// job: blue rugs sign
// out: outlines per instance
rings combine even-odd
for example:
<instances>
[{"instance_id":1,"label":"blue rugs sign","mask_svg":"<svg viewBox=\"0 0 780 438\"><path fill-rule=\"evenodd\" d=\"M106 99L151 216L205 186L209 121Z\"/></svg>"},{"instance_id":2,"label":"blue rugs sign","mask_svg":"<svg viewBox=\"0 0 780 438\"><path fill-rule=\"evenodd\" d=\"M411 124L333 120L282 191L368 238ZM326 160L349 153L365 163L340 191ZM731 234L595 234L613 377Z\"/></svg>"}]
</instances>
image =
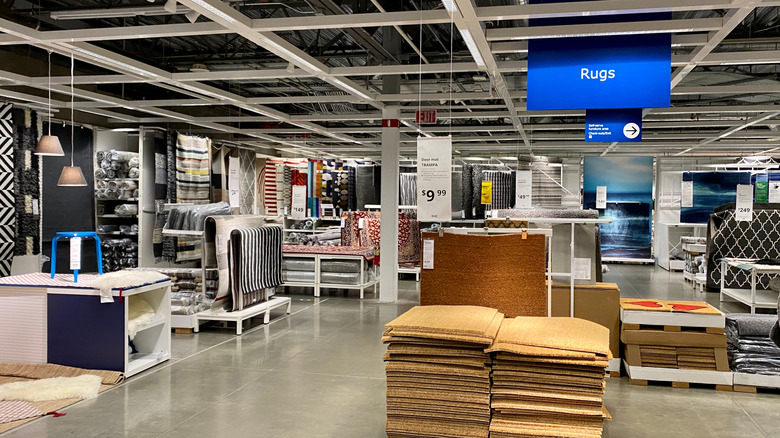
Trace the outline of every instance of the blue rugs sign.
<instances>
[{"instance_id":1,"label":"blue rugs sign","mask_svg":"<svg viewBox=\"0 0 780 438\"><path fill-rule=\"evenodd\" d=\"M555 110L670 107L671 57L671 34L651 34L647 35L635 35L542 39L529 41L527 110Z\"/></svg>"}]
</instances>

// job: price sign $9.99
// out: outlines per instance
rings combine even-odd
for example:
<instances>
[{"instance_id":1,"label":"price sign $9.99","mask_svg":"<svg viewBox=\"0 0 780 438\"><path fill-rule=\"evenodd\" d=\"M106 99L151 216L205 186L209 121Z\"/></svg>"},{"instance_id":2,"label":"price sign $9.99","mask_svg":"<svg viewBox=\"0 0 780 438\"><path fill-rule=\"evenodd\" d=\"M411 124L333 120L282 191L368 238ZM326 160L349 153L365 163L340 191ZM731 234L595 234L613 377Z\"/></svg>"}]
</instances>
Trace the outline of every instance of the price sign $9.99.
<instances>
[{"instance_id":1,"label":"price sign $9.99","mask_svg":"<svg viewBox=\"0 0 780 438\"><path fill-rule=\"evenodd\" d=\"M447 191L443 189L439 190L423 190L421 191L422 195L426 197L427 198L427 202L432 202L437 196L441 197L446 195Z\"/></svg>"}]
</instances>

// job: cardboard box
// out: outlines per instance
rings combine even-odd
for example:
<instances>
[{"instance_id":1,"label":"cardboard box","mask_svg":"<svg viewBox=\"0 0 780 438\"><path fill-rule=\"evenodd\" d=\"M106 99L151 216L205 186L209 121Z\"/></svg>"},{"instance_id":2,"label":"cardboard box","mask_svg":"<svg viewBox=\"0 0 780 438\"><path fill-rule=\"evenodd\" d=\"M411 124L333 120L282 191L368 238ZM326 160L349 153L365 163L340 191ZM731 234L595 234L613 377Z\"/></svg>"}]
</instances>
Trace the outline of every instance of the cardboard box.
<instances>
[{"instance_id":1,"label":"cardboard box","mask_svg":"<svg viewBox=\"0 0 780 438\"><path fill-rule=\"evenodd\" d=\"M620 293L618 286L613 283L597 283L593 285L575 285L575 317L594 322L610 329L610 350L615 358L620 357L620 309L619 305ZM570 316L570 285L552 284L551 315L555 317L565 317Z\"/></svg>"},{"instance_id":2,"label":"cardboard box","mask_svg":"<svg viewBox=\"0 0 780 438\"><path fill-rule=\"evenodd\" d=\"M631 345L648 345L690 347L702 347L725 348L727 343L726 336L722 334L713 334L697 332L675 332L659 330L629 330L621 329L620 339L624 344Z\"/></svg>"}]
</instances>

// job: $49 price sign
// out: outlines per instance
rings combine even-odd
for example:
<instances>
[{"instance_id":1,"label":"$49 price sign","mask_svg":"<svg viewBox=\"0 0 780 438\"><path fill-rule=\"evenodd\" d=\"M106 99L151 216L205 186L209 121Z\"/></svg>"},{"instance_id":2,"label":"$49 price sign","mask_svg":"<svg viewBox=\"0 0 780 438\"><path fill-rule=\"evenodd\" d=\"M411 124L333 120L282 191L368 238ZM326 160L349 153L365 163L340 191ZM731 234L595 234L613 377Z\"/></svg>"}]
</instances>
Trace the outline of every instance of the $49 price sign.
<instances>
[{"instance_id":1,"label":"$49 price sign","mask_svg":"<svg viewBox=\"0 0 780 438\"><path fill-rule=\"evenodd\" d=\"M447 191L443 189L439 190L423 190L421 191L422 195L426 197L428 202L432 202L437 196L441 197L446 195Z\"/></svg>"}]
</instances>

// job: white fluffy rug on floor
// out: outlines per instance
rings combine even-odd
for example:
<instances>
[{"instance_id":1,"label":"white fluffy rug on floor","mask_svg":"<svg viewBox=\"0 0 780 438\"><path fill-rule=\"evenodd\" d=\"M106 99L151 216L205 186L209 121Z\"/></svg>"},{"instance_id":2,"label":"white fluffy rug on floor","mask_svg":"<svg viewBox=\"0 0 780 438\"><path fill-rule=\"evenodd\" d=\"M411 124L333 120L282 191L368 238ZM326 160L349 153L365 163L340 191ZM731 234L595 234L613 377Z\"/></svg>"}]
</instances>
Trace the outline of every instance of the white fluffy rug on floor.
<instances>
[{"instance_id":1,"label":"white fluffy rug on floor","mask_svg":"<svg viewBox=\"0 0 780 438\"><path fill-rule=\"evenodd\" d=\"M83 375L76 377L58 377L28 381L14 382L0 385L0 400L24 400L34 402L75 398L88 399L96 397L100 388L102 380L101 377L94 375Z\"/></svg>"}]
</instances>

